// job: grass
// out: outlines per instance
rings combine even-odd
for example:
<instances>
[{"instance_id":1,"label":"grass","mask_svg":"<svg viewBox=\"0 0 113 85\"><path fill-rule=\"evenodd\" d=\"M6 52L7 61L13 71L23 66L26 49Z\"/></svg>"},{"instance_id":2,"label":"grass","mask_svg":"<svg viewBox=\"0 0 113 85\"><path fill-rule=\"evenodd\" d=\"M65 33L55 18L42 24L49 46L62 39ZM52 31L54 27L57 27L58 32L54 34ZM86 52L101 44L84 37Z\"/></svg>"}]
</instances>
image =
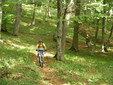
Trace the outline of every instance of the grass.
<instances>
[{"instance_id":1,"label":"grass","mask_svg":"<svg viewBox=\"0 0 113 85\"><path fill-rule=\"evenodd\" d=\"M36 65L35 64L30 58L34 56L33 51L32 53L32 49L28 48L29 44L26 44L26 46L24 41L24 43L20 43L22 42L20 39L10 35L10 36L6 34L2 34L4 37L3 36L4 42L5 43L1 44L0 49L0 71L1 69L0 74L0 85L26 85L24 84L31 85L29 84L37 85L35 84L40 83L40 74L38 70Z\"/></svg>"},{"instance_id":2,"label":"grass","mask_svg":"<svg viewBox=\"0 0 113 85\"><path fill-rule=\"evenodd\" d=\"M52 32L56 30L54 21L50 23L48 22L43 22L41 18L40 18L35 19L38 21L38 19L39 19L39 22L36 22L37 25L33 26L30 26L27 24L31 23L32 19L31 18L33 17L28 17L32 15L31 13L27 13L30 11L32 11L32 8L29 7L29 9L27 9L28 7L25 7L24 12L24 16L21 17L21 21L20 25L19 36L17 37L12 35L13 31L14 24L12 22L7 25L9 33L2 33L2 36L4 43L2 43L0 42L0 77L0 85L35 85L40 84L42 79L41 80L41 75L39 71L38 66L31 60L32 56L33 58L35 53L36 48L36 44L37 44L39 39L43 39L44 42L48 44L47 45L49 49L53 49L55 47L55 43L53 46L50 45L54 43L52 37L53 36L55 32ZM28 12L25 12L26 8L27 10L29 11ZM50 41L47 40L50 39ZM41 20L41 24L40 22ZM26 24L28 25L25 25ZM51 41L53 42L50 42Z\"/></svg>"},{"instance_id":3,"label":"grass","mask_svg":"<svg viewBox=\"0 0 113 85\"><path fill-rule=\"evenodd\" d=\"M113 65L112 60L113 62L112 55L110 55L108 59L108 57L101 57L103 58L88 56L88 55L86 51L82 53L77 53L70 51L66 51L65 59L64 62L61 62L57 61L52 65L50 66L56 69L62 77L67 83L80 85L79 84L81 85L86 84L95 85L99 84L97 85L104 85L102 84L108 85L112 85L113 81L112 80L113 76L112 73L113 75L112 69L113 71Z\"/></svg>"},{"instance_id":4,"label":"grass","mask_svg":"<svg viewBox=\"0 0 113 85\"><path fill-rule=\"evenodd\" d=\"M33 8L29 7L24 7L23 11L23 15L21 18L21 22L20 26L19 35L20 36L16 37L12 35L13 31L14 24L12 23L8 24L8 32L10 33L2 33L4 43L0 43L0 85L36 85L41 83L41 73L38 68L38 66L30 59L33 57L34 57L36 46L37 43L39 39L43 39L43 40L47 46L48 50L52 50L56 48L56 44L53 40L53 35L55 35L56 29L56 20L53 20L57 17L52 16L55 18L51 19L48 18L48 22L44 22L44 9L40 14L38 10L37 12L38 14L36 20L36 25L32 26L27 25L30 23L31 23L32 19L32 16L31 18ZM51 68L55 69L61 77L62 78L64 79L66 83L76 85L85 85L83 84L90 85L112 85L113 81L112 82L113 78L113 65L112 60L113 62L112 54L111 52L107 53L105 53L97 52L95 57L90 56L91 47L90 49L86 48L79 48L80 50L81 51L77 53L69 50L66 50L65 59L63 62L59 61L54 61L54 62L51 66ZM70 25L70 29L69 27L67 37L72 39L73 33L73 29ZM79 41L85 43L85 38L81 35L79 33ZM56 11L53 11L53 13L55 12L56 14ZM54 52L52 51L52 53L56 53ZM97 50L99 50L98 47Z\"/></svg>"}]
</instances>

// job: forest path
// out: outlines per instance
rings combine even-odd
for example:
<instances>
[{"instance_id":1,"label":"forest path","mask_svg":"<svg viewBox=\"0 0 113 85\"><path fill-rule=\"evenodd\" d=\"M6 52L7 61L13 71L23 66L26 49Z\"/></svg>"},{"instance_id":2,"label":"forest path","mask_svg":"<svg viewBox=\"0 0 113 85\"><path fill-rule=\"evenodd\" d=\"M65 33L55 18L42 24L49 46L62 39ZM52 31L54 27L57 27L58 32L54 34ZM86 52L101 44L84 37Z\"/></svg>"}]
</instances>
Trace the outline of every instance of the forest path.
<instances>
[{"instance_id":1,"label":"forest path","mask_svg":"<svg viewBox=\"0 0 113 85\"><path fill-rule=\"evenodd\" d=\"M61 80L61 76L57 74L59 73L54 69L49 66L54 63L56 60L57 59L53 58L54 55L47 53L45 53L44 61L45 63L45 65L42 69L39 65L39 63L35 55L35 57L32 57L32 59L36 64L39 68L40 74L41 72L41 76L42 82L41 80L41 85L68 85L64 83L66 82L62 79Z\"/></svg>"}]
</instances>

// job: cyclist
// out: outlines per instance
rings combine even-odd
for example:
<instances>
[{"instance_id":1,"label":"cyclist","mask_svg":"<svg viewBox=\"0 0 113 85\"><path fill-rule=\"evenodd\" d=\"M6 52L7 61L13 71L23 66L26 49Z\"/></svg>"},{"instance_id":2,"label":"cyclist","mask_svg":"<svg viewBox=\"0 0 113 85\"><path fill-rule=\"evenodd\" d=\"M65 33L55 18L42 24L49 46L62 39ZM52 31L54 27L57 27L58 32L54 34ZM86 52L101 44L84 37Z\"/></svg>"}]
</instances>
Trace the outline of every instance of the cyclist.
<instances>
[{"instance_id":1,"label":"cyclist","mask_svg":"<svg viewBox=\"0 0 113 85\"><path fill-rule=\"evenodd\" d=\"M47 51L47 47L46 46L41 39L40 39L37 45L36 49L37 53L36 56L39 56L41 52L42 55L43 61L44 62L44 50ZM44 65L45 65L46 64L44 64Z\"/></svg>"},{"instance_id":2,"label":"cyclist","mask_svg":"<svg viewBox=\"0 0 113 85\"><path fill-rule=\"evenodd\" d=\"M90 37L88 33L86 36L86 44L89 49L90 46Z\"/></svg>"}]
</instances>

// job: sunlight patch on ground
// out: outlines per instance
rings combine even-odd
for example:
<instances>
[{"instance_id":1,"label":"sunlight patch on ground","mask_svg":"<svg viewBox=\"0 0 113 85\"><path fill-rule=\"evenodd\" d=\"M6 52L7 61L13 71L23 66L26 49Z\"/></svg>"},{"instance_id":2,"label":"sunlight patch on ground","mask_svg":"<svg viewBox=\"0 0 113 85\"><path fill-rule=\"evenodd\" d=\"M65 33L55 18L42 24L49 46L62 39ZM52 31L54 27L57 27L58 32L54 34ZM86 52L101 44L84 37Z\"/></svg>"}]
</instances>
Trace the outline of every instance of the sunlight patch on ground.
<instances>
[{"instance_id":1,"label":"sunlight patch on ground","mask_svg":"<svg viewBox=\"0 0 113 85\"><path fill-rule=\"evenodd\" d=\"M33 31L37 28L33 27L31 27L33 28L29 30L32 31Z\"/></svg>"},{"instance_id":2,"label":"sunlight patch on ground","mask_svg":"<svg viewBox=\"0 0 113 85\"><path fill-rule=\"evenodd\" d=\"M30 23L27 23L23 22L22 25L25 26L30 26Z\"/></svg>"},{"instance_id":3,"label":"sunlight patch on ground","mask_svg":"<svg viewBox=\"0 0 113 85\"><path fill-rule=\"evenodd\" d=\"M44 54L44 56L54 57L54 55L47 52L47 53Z\"/></svg>"},{"instance_id":4,"label":"sunlight patch on ground","mask_svg":"<svg viewBox=\"0 0 113 85\"><path fill-rule=\"evenodd\" d=\"M29 7L31 7L31 5L22 4L22 6Z\"/></svg>"},{"instance_id":5,"label":"sunlight patch on ground","mask_svg":"<svg viewBox=\"0 0 113 85\"><path fill-rule=\"evenodd\" d=\"M30 52L34 53L34 50L35 46L33 45L27 46L19 45L14 43L9 40L8 39L8 44L11 45L12 48L17 48L22 49L26 49L30 50Z\"/></svg>"},{"instance_id":6,"label":"sunlight patch on ground","mask_svg":"<svg viewBox=\"0 0 113 85\"><path fill-rule=\"evenodd\" d=\"M15 46L12 48L17 47L21 49L25 49L27 47L23 46L17 45L13 43L12 42L12 46Z\"/></svg>"},{"instance_id":7,"label":"sunlight patch on ground","mask_svg":"<svg viewBox=\"0 0 113 85\"><path fill-rule=\"evenodd\" d=\"M2 43L5 41L1 40L0 41Z\"/></svg>"},{"instance_id":8,"label":"sunlight patch on ground","mask_svg":"<svg viewBox=\"0 0 113 85\"><path fill-rule=\"evenodd\" d=\"M17 61L16 59L10 59L6 60L2 59L4 60L1 59L0 61L4 63L4 64L0 66L1 67L7 66L8 68L12 68L18 64L18 65L23 63L25 61L21 60Z\"/></svg>"},{"instance_id":9,"label":"sunlight patch on ground","mask_svg":"<svg viewBox=\"0 0 113 85\"><path fill-rule=\"evenodd\" d=\"M67 60L71 60L70 59L74 62L75 61L81 62L85 62L86 61L85 58L80 58L79 56L75 56L73 57L66 57Z\"/></svg>"},{"instance_id":10,"label":"sunlight patch on ground","mask_svg":"<svg viewBox=\"0 0 113 85\"><path fill-rule=\"evenodd\" d=\"M83 74L84 78L89 79L98 79L96 78L101 79L102 77L103 76L99 73L86 73L88 74Z\"/></svg>"},{"instance_id":11,"label":"sunlight patch on ground","mask_svg":"<svg viewBox=\"0 0 113 85\"><path fill-rule=\"evenodd\" d=\"M108 48L108 52L109 51L113 52L113 48Z\"/></svg>"}]
</instances>

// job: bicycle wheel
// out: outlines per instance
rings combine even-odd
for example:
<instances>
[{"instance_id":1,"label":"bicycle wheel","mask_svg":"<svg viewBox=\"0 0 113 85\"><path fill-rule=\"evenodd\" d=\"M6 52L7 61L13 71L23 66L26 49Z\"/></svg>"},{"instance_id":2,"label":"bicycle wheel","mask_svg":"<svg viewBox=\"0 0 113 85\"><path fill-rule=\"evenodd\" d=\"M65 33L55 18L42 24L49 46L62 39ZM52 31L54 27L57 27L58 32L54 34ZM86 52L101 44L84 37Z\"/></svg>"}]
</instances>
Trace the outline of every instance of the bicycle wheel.
<instances>
[{"instance_id":1,"label":"bicycle wheel","mask_svg":"<svg viewBox=\"0 0 113 85\"><path fill-rule=\"evenodd\" d=\"M41 59L40 64L40 65L43 69L43 60L41 55L40 59L41 57L40 61Z\"/></svg>"}]
</instances>

